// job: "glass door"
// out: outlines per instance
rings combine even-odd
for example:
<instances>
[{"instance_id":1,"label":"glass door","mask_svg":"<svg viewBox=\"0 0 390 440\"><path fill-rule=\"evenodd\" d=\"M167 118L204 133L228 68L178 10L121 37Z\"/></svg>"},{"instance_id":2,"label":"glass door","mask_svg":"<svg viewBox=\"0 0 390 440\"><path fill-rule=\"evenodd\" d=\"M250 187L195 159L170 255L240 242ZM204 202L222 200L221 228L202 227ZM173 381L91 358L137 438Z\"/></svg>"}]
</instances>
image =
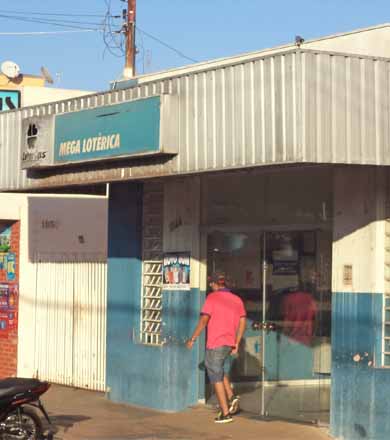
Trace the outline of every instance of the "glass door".
<instances>
[{"instance_id":1,"label":"glass door","mask_svg":"<svg viewBox=\"0 0 390 440\"><path fill-rule=\"evenodd\" d=\"M261 395L261 412L262 416L281 418L307 422L318 422L327 423L329 414L330 376L331 352L330 347L330 280L331 242L329 234L319 231L289 232L264 232L263 257L263 265L264 269L262 338L263 342L263 373Z\"/></svg>"},{"instance_id":2,"label":"glass door","mask_svg":"<svg viewBox=\"0 0 390 440\"><path fill-rule=\"evenodd\" d=\"M208 274L217 271L223 271L229 280L231 290L243 299L247 313L247 328L237 357L232 357L229 367L229 376L234 385L235 393L240 395L241 409L245 412L262 416L296 420L308 422L328 422L329 412L330 370L330 287L331 237L329 233L321 231L295 232L226 232L216 231L209 234L207 242ZM206 386L206 393L211 404L216 403L210 386Z\"/></svg>"},{"instance_id":3,"label":"glass door","mask_svg":"<svg viewBox=\"0 0 390 440\"><path fill-rule=\"evenodd\" d=\"M263 351L264 346L262 338L262 332L259 325L263 320L263 310L264 298L262 293L264 283L261 256L262 236L257 232L228 232L216 231L208 235L207 246L208 275L217 271L225 272L231 290L243 299L247 315L247 325L245 335L239 348L238 356L231 357L228 372L236 394L240 395L240 405L243 412L259 415L261 411L262 399ZM216 399L210 386L206 383L206 395L209 404L216 404Z\"/></svg>"}]
</instances>

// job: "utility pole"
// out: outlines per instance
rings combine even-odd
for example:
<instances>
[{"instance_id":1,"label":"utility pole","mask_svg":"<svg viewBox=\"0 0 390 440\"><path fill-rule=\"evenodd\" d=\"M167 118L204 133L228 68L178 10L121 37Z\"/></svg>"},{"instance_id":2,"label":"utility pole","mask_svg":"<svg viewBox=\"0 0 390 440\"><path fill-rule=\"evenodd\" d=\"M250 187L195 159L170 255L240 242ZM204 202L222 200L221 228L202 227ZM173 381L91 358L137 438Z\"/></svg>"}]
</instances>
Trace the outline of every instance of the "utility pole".
<instances>
[{"instance_id":1,"label":"utility pole","mask_svg":"<svg viewBox=\"0 0 390 440\"><path fill-rule=\"evenodd\" d=\"M135 39L136 15L136 0L127 0L128 5L127 9L125 29L126 41L126 51L125 60L124 77L129 78L133 78L135 75L135 58L136 54Z\"/></svg>"}]
</instances>

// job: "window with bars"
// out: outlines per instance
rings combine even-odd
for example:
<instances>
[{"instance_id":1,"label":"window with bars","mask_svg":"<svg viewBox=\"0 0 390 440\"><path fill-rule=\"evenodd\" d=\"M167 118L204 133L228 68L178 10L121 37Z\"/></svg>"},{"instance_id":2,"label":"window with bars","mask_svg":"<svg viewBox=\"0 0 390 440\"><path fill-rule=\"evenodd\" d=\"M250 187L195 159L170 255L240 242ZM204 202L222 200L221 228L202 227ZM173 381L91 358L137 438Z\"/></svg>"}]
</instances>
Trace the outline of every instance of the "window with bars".
<instances>
[{"instance_id":1,"label":"window with bars","mask_svg":"<svg viewBox=\"0 0 390 440\"><path fill-rule=\"evenodd\" d=\"M146 184L144 188L143 211L143 269L141 299L141 342L145 344L156 345L161 345L162 307L162 295L163 273L162 269L163 249L162 241L163 219L163 189L162 185L156 184Z\"/></svg>"},{"instance_id":2,"label":"window with bars","mask_svg":"<svg viewBox=\"0 0 390 440\"><path fill-rule=\"evenodd\" d=\"M390 295L385 295L384 298L383 322L383 348L382 352L383 358L383 366L390 367Z\"/></svg>"},{"instance_id":3,"label":"window with bars","mask_svg":"<svg viewBox=\"0 0 390 440\"><path fill-rule=\"evenodd\" d=\"M161 326L162 322L161 318L162 306L162 261L143 261L143 284L142 307L142 319L141 338L143 343L148 344L161 344Z\"/></svg>"}]
</instances>

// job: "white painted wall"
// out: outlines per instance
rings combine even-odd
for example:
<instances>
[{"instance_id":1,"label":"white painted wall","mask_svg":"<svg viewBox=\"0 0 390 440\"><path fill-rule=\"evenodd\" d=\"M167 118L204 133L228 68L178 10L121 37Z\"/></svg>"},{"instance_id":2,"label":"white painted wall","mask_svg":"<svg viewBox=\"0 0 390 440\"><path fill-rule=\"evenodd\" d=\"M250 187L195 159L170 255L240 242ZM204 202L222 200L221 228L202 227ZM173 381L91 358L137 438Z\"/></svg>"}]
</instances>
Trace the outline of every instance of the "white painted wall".
<instances>
[{"instance_id":1,"label":"white painted wall","mask_svg":"<svg viewBox=\"0 0 390 440\"><path fill-rule=\"evenodd\" d=\"M384 260L385 216L385 170L380 168L356 167L336 169L334 175L334 214L333 237L333 267L332 288L333 292L360 292L367 293L384 292ZM352 265L352 271L353 277L352 286L345 285L343 278L344 265Z\"/></svg>"},{"instance_id":2,"label":"white painted wall","mask_svg":"<svg viewBox=\"0 0 390 440\"><path fill-rule=\"evenodd\" d=\"M199 231L200 217L200 177L187 177L189 178L177 179L165 183L164 192L164 252L191 252L191 288L199 288L199 283L200 235Z\"/></svg>"},{"instance_id":3,"label":"white painted wall","mask_svg":"<svg viewBox=\"0 0 390 440\"><path fill-rule=\"evenodd\" d=\"M107 198L98 196L23 194L4 194L0 195L0 220L20 220L20 250L18 354L18 376L32 377L37 374L40 378L59 383L105 391L106 278L107 235ZM83 243L78 239L79 235L83 236Z\"/></svg>"},{"instance_id":4,"label":"white painted wall","mask_svg":"<svg viewBox=\"0 0 390 440\"><path fill-rule=\"evenodd\" d=\"M95 93L96 92L91 91L87 91L66 89L45 87L25 86L21 88L21 103L22 107L36 105L63 100Z\"/></svg>"},{"instance_id":5,"label":"white painted wall","mask_svg":"<svg viewBox=\"0 0 390 440\"><path fill-rule=\"evenodd\" d=\"M0 220L20 220L21 216L21 211L26 199L26 195L22 194L0 193Z\"/></svg>"}]
</instances>

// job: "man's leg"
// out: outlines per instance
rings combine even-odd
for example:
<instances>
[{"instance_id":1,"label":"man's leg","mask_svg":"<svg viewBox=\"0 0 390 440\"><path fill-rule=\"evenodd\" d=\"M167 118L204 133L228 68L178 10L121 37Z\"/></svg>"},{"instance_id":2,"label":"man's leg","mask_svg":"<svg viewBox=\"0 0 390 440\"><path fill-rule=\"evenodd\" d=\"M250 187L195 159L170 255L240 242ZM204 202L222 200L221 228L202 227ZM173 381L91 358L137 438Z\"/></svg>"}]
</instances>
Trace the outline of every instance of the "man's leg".
<instances>
[{"instance_id":1,"label":"man's leg","mask_svg":"<svg viewBox=\"0 0 390 440\"><path fill-rule=\"evenodd\" d=\"M227 375L225 374L223 379L223 383L226 395L228 400L230 401L234 393L233 392L230 381Z\"/></svg>"},{"instance_id":2,"label":"man's leg","mask_svg":"<svg viewBox=\"0 0 390 440\"><path fill-rule=\"evenodd\" d=\"M206 349L205 363L210 382L213 384L216 395L221 411L215 420L216 423L227 423L233 421L229 413L229 403L226 394L224 383L224 362L231 348L223 346L215 349Z\"/></svg>"},{"instance_id":3,"label":"man's leg","mask_svg":"<svg viewBox=\"0 0 390 440\"><path fill-rule=\"evenodd\" d=\"M228 401L228 405L229 413L232 415L238 413L239 409L239 396L235 395L232 388L231 383L227 375L225 374L223 379L223 383Z\"/></svg>"},{"instance_id":4,"label":"man's leg","mask_svg":"<svg viewBox=\"0 0 390 440\"><path fill-rule=\"evenodd\" d=\"M215 389L217 399L223 415L228 415L229 411L228 402L225 389L224 382L217 382L213 384Z\"/></svg>"}]
</instances>

